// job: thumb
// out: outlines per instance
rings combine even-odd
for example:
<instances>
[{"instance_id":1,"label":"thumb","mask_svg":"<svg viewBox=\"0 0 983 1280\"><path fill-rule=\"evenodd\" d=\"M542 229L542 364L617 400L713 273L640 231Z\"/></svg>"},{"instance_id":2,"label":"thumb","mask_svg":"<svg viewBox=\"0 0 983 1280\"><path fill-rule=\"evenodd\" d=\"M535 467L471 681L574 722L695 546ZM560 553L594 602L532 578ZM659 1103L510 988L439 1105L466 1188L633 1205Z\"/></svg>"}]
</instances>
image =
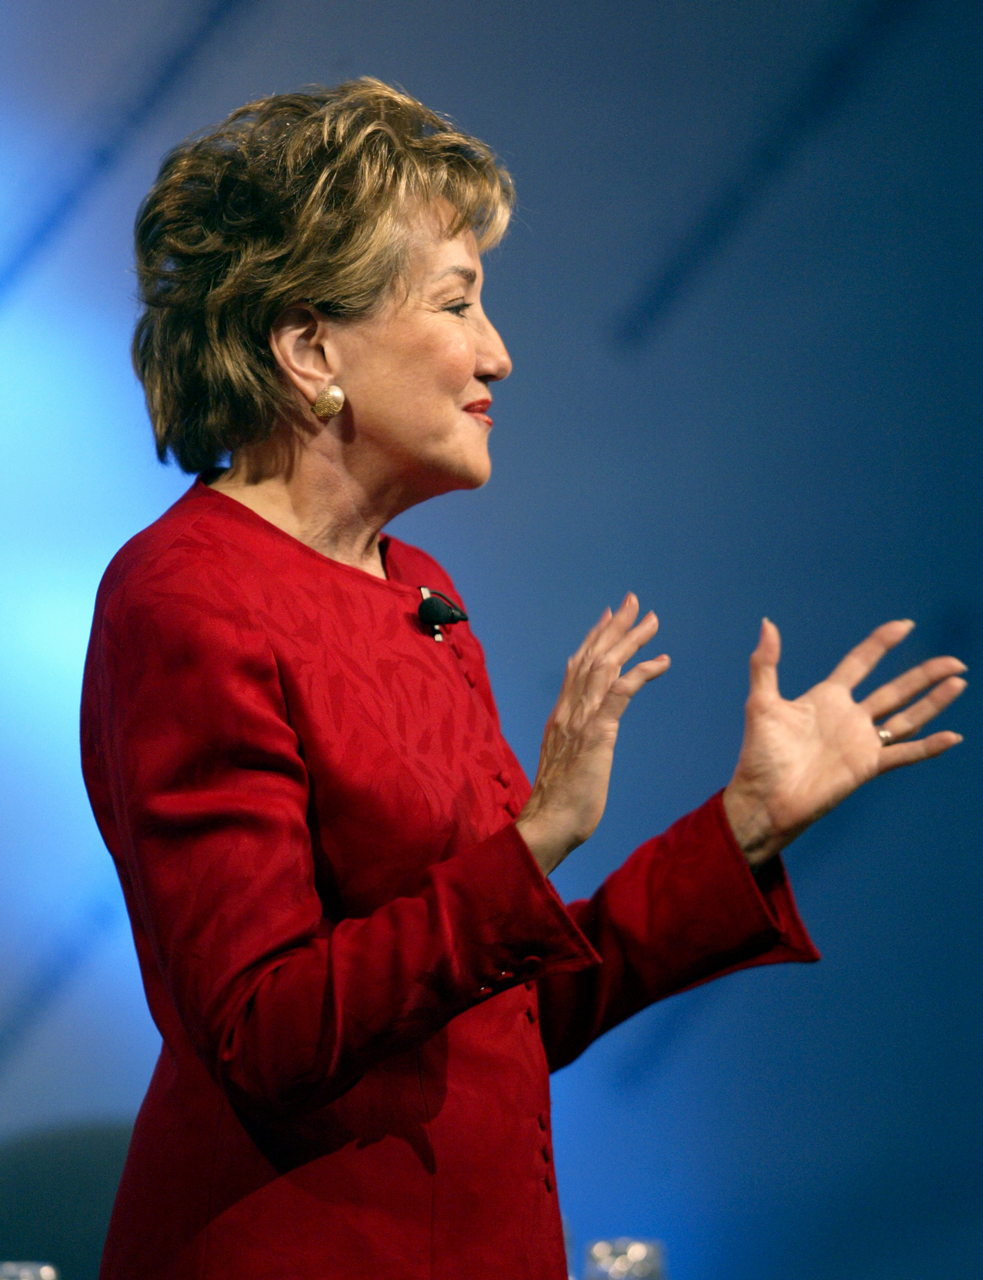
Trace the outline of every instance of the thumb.
<instances>
[{"instance_id":1,"label":"thumb","mask_svg":"<svg viewBox=\"0 0 983 1280\"><path fill-rule=\"evenodd\" d=\"M750 659L750 693L778 694L777 665L779 661L781 647L779 629L765 617L762 621L758 644Z\"/></svg>"}]
</instances>

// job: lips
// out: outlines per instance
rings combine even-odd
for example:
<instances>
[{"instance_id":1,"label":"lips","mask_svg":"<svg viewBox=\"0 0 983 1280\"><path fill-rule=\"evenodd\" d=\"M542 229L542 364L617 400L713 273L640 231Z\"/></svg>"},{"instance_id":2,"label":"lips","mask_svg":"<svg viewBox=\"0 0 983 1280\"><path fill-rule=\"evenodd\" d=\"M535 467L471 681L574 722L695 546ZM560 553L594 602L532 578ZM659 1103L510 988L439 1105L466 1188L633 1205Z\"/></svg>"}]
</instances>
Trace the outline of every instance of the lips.
<instances>
[{"instance_id":1,"label":"lips","mask_svg":"<svg viewBox=\"0 0 983 1280\"><path fill-rule=\"evenodd\" d=\"M463 407L464 412L468 413L484 422L488 427L492 427L492 420L487 412L492 403L490 398L485 398L469 403Z\"/></svg>"}]
</instances>

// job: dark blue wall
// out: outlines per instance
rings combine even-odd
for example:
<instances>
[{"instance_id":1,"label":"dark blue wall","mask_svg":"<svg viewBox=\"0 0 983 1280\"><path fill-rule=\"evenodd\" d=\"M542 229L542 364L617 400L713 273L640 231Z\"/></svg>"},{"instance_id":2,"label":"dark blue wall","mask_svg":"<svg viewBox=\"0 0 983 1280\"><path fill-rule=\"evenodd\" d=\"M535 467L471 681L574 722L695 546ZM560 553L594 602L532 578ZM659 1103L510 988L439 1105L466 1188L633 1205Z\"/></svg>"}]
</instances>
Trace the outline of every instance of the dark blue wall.
<instances>
[{"instance_id":1,"label":"dark blue wall","mask_svg":"<svg viewBox=\"0 0 983 1280\"><path fill-rule=\"evenodd\" d=\"M920 626L888 670L942 650L979 664L983 623L980 553L980 77L983 10L966 0L913 4L879 46L861 50L853 86L803 137L714 253L698 261L662 321L629 350L617 342L618 319L764 134L863 6L829 2L419 5L376 3L335 11L296 3L244 5L189 63L174 90L0 303L5 489L0 694L4 854L0 874L0 1053L6 1011L22 1009L0 1076L0 1134L61 1120L132 1115L155 1053L122 923L91 933L91 912L119 902L76 775L74 715L88 613L99 572L117 545L182 490L182 477L156 470L139 397L125 363L133 286L127 275L129 219L166 145L255 94L366 72L399 82L497 146L517 179L522 205L512 233L488 263L487 307L511 347L516 373L497 393L492 484L402 516L394 531L431 549L453 572L485 643L506 730L530 772L566 656L601 608L632 588L659 613L673 670L639 697L623 726L608 813L598 833L556 876L566 897L588 893L638 842L727 782L739 741L748 656L763 612L783 628L782 689L800 692L879 620L911 615ZM563 1204L576 1240L631 1231L665 1239L672 1280L814 1280L841 1273L865 1280L975 1277L982 1243L979 1085L980 713L973 688L943 719L967 741L948 757L880 780L801 838L786 860L823 964L747 973L665 1003L612 1034L554 1080L557 1160ZM118 106L132 101L199 12L198 5L93 5L86 21L53 1L16 16L0 129L11 214L0 257L57 196Z\"/></svg>"}]
</instances>

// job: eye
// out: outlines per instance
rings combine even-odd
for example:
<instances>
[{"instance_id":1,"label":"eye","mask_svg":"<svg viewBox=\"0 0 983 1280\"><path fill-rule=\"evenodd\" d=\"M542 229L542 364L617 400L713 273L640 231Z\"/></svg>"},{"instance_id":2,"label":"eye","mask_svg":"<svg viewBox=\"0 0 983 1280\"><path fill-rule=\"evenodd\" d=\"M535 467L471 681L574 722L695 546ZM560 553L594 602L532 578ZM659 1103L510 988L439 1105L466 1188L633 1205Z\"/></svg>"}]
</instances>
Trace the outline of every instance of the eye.
<instances>
[{"instance_id":1,"label":"eye","mask_svg":"<svg viewBox=\"0 0 983 1280\"><path fill-rule=\"evenodd\" d=\"M465 313L473 304L463 301L450 304L443 309L454 314L459 317L463 317Z\"/></svg>"}]
</instances>

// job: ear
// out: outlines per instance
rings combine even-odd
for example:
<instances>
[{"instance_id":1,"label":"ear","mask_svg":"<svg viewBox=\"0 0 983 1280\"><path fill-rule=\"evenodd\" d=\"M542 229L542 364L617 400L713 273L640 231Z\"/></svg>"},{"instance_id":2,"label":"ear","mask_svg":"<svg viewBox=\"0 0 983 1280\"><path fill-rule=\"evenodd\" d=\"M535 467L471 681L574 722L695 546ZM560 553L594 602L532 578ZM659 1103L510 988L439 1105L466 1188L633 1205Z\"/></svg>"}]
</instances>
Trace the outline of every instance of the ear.
<instances>
[{"instance_id":1,"label":"ear","mask_svg":"<svg viewBox=\"0 0 983 1280\"><path fill-rule=\"evenodd\" d=\"M271 350L289 385L293 387L306 408L310 407L326 384L333 381L336 363L329 322L309 307L298 306L287 309L274 323L269 336Z\"/></svg>"}]
</instances>

